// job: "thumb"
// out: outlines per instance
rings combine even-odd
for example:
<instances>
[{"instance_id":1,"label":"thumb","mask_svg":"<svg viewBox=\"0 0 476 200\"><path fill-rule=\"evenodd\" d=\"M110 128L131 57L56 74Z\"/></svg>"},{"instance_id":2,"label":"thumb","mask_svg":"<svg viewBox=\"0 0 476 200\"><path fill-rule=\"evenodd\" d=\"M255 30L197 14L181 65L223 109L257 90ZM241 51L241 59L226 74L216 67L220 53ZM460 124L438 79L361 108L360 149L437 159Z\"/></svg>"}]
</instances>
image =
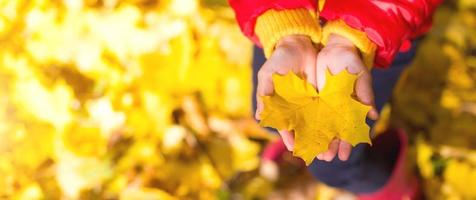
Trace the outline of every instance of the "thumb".
<instances>
[{"instance_id":1,"label":"thumb","mask_svg":"<svg viewBox=\"0 0 476 200\"><path fill-rule=\"evenodd\" d=\"M314 54L310 54L305 62L303 63L302 70L305 76L305 79L312 85L317 89L316 69L316 57L318 57Z\"/></svg>"},{"instance_id":2,"label":"thumb","mask_svg":"<svg viewBox=\"0 0 476 200\"><path fill-rule=\"evenodd\" d=\"M255 118L259 120L261 119L260 115L264 108L264 106L263 102L261 98L263 96L271 95L273 92L274 88L272 80L272 73L268 72L262 69L266 66L262 66L264 67L258 72L258 76L257 79L258 79L256 95L257 107L255 114Z\"/></svg>"},{"instance_id":3,"label":"thumb","mask_svg":"<svg viewBox=\"0 0 476 200\"><path fill-rule=\"evenodd\" d=\"M318 56L316 63L316 82L318 91L322 91L322 90L324 87L326 80L327 61L326 60L323 56Z\"/></svg>"},{"instance_id":4,"label":"thumb","mask_svg":"<svg viewBox=\"0 0 476 200\"><path fill-rule=\"evenodd\" d=\"M359 101L366 105L368 105L372 106L372 109L368 112L368 117L373 120L377 120L378 118L378 113L375 106L373 89L372 86L372 78L369 72L365 70L359 77L356 81L355 88L356 95Z\"/></svg>"},{"instance_id":5,"label":"thumb","mask_svg":"<svg viewBox=\"0 0 476 200\"><path fill-rule=\"evenodd\" d=\"M294 149L294 132L285 130L281 130L279 131L278 131L280 135L283 140L283 142L288 150L289 151L293 151Z\"/></svg>"}]
</instances>

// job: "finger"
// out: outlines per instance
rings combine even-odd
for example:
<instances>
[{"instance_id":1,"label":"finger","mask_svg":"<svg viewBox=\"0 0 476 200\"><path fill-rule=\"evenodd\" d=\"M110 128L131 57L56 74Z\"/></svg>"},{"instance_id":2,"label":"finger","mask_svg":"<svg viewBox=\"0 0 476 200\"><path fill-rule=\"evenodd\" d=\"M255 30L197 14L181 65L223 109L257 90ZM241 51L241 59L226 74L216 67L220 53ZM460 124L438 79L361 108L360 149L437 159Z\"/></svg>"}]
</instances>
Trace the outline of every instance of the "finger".
<instances>
[{"instance_id":1,"label":"finger","mask_svg":"<svg viewBox=\"0 0 476 200\"><path fill-rule=\"evenodd\" d=\"M351 144L344 141L340 141L339 145L338 158L342 161L347 161L350 156L352 148L352 146Z\"/></svg>"},{"instance_id":2,"label":"finger","mask_svg":"<svg viewBox=\"0 0 476 200\"><path fill-rule=\"evenodd\" d=\"M272 72L268 70L267 71L268 65L264 64L258 73L257 78L257 85L256 98L257 108L255 114L255 118L260 121L260 114L264 108L264 105L261 98L263 96L271 95L272 94L274 89L272 79Z\"/></svg>"},{"instance_id":3,"label":"finger","mask_svg":"<svg viewBox=\"0 0 476 200\"><path fill-rule=\"evenodd\" d=\"M329 162L333 160L337 153L339 145L339 139L333 139L329 145L328 147L328 151L324 153L323 158L324 160Z\"/></svg>"},{"instance_id":4,"label":"finger","mask_svg":"<svg viewBox=\"0 0 476 200\"><path fill-rule=\"evenodd\" d=\"M326 80L327 61L326 57L325 56L325 52L320 52L318 56L317 55L316 66L316 82L318 91L322 91L322 90L324 87Z\"/></svg>"},{"instance_id":5,"label":"finger","mask_svg":"<svg viewBox=\"0 0 476 200\"><path fill-rule=\"evenodd\" d=\"M358 100L364 104L372 106L372 109L368 112L368 117L373 120L377 120L378 118L378 113L375 107L374 96L372 85L372 79L370 73L366 72L363 72L359 77L356 82L355 86L355 90L356 94Z\"/></svg>"},{"instance_id":6,"label":"finger","mask_svg":"<svg viewBox=\"0 0 476 200\"><path fill-rule=\"evenodd\" d=\"M303 71L307 81L312 84L315 88L317 88L316 75L316 61L317 55L313 54L315 55L308 56L305 62L304 61Z\"/></svg>"},{"instance_id":7,"label":"finger","mask_svg":"<svg viewBox=\"0 0 476 200\"><path fill-rule=\"evenodd\" d=\"M373 107L369 112L367 116L368 118L375 121L376 120L378 120L379 116L378 111Z\"/></svg>"},{"instance_id":8,"label":"finger","mask_svg":"<svg viewBox=\"0 0 476 200\"><path fill-rule=\"evenodd\" d=\"M366 72L363 72L357 79L355 85L355 89L356 95L359 101L367 105L373 105L374 103L374 96L372 86L372 81L370 73Z\"/></svg>"},{"instance_id":9,"label":"finger","mask_svg":"<svg viewBox=\"0 0 476 200\"><path fill-rule=\"evenodd\" d=\"M278 131L281 136L286 147L289 151L293 151L294 147L294 133L292 131L282 130L280 131Z\"/></svg>"},{"instance_id":10,"label":"finger","mask_svg":"<svg viewBox=\"0 0 476 200\"><path fill-rule=\"evenodd\" d=\"M255 113L255 119L257 120L261 120L261 112L263 111L264 107L264 105L260 95L257 92L256 95L256 103L257 107Z\"/></svg>"},{"instance_id":11,"label":"finger","mask_svg":"<svg viewBox=\"0 0 476 200\"><path fill-rule=\"evenodd\" d=\"M324 160L324 153L320 153L315 157L320 160Z\"/></svg>"}]
</instances>

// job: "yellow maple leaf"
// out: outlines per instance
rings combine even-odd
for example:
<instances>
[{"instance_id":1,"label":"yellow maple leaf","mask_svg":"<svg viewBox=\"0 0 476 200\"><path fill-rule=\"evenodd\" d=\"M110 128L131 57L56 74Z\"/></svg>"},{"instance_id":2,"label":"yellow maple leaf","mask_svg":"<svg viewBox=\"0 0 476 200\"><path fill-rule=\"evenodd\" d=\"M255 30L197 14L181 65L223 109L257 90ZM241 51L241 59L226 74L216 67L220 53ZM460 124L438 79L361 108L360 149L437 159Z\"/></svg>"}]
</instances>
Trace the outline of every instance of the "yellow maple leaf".
<instances>
[{"instance_id":1,"label":"yellow maple leaf","mask_svg":"<svg viewBox=\"0 0 476 200\"><path fill-rule=\"evenodd\" d=\"M352 98L355 82L359 75L350 74L346 71L333 76L328 71L326 74L326 84L321 92L318 93L312 85L301 79L295 74L291 72L283 76L277 74L273 75L273 80L275 88L275 93L270 96L263 96L264 109L261 115L260 125L274 128L280 130L293 130L295 134L295 142L294 155L300 157L309 165L317 154L324 152L328 149L328 145L333 138L338 138L354 145L365 142L370 144L369 131L369 127L365 122L366 116L371 107L363 104Z\"/></svg>"}]
</instances>

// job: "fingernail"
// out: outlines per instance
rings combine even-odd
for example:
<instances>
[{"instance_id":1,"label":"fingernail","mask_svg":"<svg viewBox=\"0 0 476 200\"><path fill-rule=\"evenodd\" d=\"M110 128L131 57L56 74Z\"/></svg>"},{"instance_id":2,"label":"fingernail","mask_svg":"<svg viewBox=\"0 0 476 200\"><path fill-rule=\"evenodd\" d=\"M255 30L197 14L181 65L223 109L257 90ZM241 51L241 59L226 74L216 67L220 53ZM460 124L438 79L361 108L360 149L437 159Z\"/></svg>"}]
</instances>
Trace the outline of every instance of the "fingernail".
<instances>
[{"instance_id":1,"label":"fingernail","mask_svg":"<svg viewBox=\"0 0 476 200\"><path fill-rule=\"evenodd\" d=\"M349 157L350 156L342 156L340 155L338 156L339 160L343 161L347 161Z\"/></svg>"},{"instance_id":2,"label":"fingernail","mask_svg":"<svg viewBox=\"0 0 476 200\"><path fill-rule=\"evenodd\" d=\"M323 154L321 153L316 156L318 158L316 159L323 160Z\"/></svg>"}]
</instances>

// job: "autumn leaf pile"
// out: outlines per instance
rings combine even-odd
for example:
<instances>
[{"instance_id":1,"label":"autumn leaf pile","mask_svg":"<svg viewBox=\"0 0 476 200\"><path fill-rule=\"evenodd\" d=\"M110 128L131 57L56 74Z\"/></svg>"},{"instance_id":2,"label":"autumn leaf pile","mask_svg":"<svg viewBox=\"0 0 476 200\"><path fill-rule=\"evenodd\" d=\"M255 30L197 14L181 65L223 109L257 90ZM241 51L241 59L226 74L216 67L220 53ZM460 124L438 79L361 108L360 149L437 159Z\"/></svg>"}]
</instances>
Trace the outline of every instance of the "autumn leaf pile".
<instances>
[{"instance_id":1,"label":"autumn leaf pile","mask_svg":"<svg viewBox=\"0 0 476 200\"><path fill-rule=\"evenodd\" d=\"M255 188L263 182L258 178L243 179L240 175L252 172L258 167L260 144L267 137L250 117L251 81L250 71L251 45L241 34L225 1L168 0L163 1L145 0L118 1L72 0L58 1L36 0L0 0L0 199L204 199L225 198L240 188L242 194L261 192L248 189L248 183Z\"/></svg>"},{"instance_id":2,"label":"autumn leaf pile","mask_svg":"<svg viewBox=\"0 0 476 200\"><path fill-rule=\"evenodd\" d=\"M302 158L308 166L319 153L325 152L328 148L329 143L335 138L338 138L348 142L353 145L363 142L370 143L369 128L365 122L366 116L371 107L363 104L352 98L354 90L354 84L359 75L353 75L344 70L336 75L331 75L329 71L326 71L326 83L322 91L318 92L312 85L291 72L283 76L275 74L273 76L274 90L274 94L270 96L263 96L264 109L261 115L260 125L274 128L278 130L290 130L294 131L295 143L293 154Z\"/></svg>"},{"instance_id":3,"label":"autumn leaf pile","mask_svg":"<svg viewBox=\"0 0 476 200\"><path fill-rule=\"evenodd\" d=\"M448 1L440 8L435 17L433 29L420 43L416 59L400 81L396 90L392 106L392 120L395 125L406 127L412 137L418 137L414 142L416 146L416 160L420 172L424 180L425 192L429 199L476 199L476 193L476 55L476 2L469 0L459 0L457 1Z\"/></svg>"}]
</instances>

